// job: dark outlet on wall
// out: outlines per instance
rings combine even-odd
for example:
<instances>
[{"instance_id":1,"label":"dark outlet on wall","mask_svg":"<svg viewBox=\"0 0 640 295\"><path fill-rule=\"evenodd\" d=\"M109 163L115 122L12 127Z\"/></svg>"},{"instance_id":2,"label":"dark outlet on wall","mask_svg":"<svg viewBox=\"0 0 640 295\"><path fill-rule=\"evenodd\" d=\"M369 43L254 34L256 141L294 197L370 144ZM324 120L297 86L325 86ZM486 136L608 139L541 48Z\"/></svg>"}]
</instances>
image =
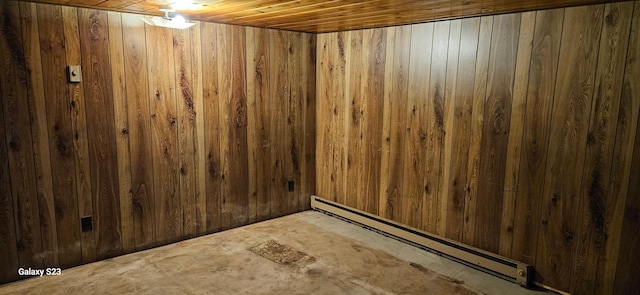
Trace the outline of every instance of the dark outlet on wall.
<instances>
[{"instance_id":1,"label":"dark outlet on wall","mask_svg":"<svg viewBox=\"0 0 640 295\"><path fill-rule=\"evenodd\" d=\"M81 218L81 223L82 231L91 231L92 229L92 217L90 216L86 216Z\"/></svg>"},{"instance_id":2,"label":"dark outlet on wall","mask_svg":"<svg viewBox=\"0 0 640 295\"><path fill-rule=\"evenodd\" d=\"M294 181L288 181L287 185L288 187L288 191L290 192L294 191L295 183Z\"/></svg>"}]
</instances>

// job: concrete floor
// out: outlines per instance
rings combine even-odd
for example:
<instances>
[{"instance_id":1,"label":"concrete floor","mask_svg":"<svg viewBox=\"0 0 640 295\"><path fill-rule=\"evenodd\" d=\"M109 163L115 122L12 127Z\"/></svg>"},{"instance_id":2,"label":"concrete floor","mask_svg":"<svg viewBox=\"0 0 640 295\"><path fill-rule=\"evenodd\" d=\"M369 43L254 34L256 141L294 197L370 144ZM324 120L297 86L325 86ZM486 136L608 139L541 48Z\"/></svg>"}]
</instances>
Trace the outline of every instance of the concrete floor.
<instances>
[{"instance_id":1,"label":"concrete floor","mask_svg":"<svg viewBox=\"0 0 640 295\"><path fill-rule=\"evenodd\" d=\"M308 211L190 240L64 270L60 276L36 277L0 286L0 294L120 294L124 293L145 294L542 294L438 256L318 212Z\"/></svg>"}]
</instances>

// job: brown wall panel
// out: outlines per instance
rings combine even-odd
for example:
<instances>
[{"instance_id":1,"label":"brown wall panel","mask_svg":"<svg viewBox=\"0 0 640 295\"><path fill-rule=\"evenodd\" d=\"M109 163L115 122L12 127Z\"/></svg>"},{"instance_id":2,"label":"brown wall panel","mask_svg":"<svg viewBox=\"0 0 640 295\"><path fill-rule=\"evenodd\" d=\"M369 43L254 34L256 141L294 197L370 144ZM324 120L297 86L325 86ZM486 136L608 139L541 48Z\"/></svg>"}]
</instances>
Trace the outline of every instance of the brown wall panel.
<instances>
[{"instance_id":1,"label":"brown wall panel","mask_svg":"<svg viewBox=\"0 0 640 295\"><path fill-rule=\"evenodd\" d=\"M123 252L128 253L133 252L135 247L135 241L133 223L133 214L132 209L131 170L130 166L131 158L129 147L128 110L128 103L126 93L126 87L124 59L123 35L122 18L120 13L108 12L109 40L109 49L111 64L111 70L113 90L114 128L116 143L118 175L118 189L120 217L120 224Z\"/></svg>"},{"instance_id":2,"label":"brown wall panel","mask_svg":"<svg viewBox=\"0 0 640 295\"><path fill-rule=\"evenodd\" d=\"M20 3L20 8L22 27L22 34L24 43L25 61L29 70L29 102L32 122L31 126L34 148L34 162L36 170L37 191L44 262L47 265L59 265L57 252L58 242L54 202L50 151L49 146L49 137L47 123L47 115L41 57L39 32L37 18L37 6L32 3Z\"/></svg>"},{"instance_id":3,"label":"brown wall panel","mask_svg":"<svg viewBox=\"0 0 640 295\"><path fill-rule=\"evenodd\" d=\"M96 255L99 260L121 254L123 249L123 238L120 231L120 204L118 170L118 158L116 142L116 132L113 89L110 61L109 40L109 27L107 13L103 11L84 9L78 9L78 15L82 53L82 63L86 111L88 115L87 128L89 148L89 160L91 171L93 203L93 225L95 233Z\"/></svg>"},{"instance_id":4,"label":"brown wall panel","mask_svg":"<svg viewBox=\"0 0 640 295\"><path fill-rule=\"evenodd\" d=\"M623 84L619 119L620 129L618 133L631 139L633 135L634 121L637 121L635 128L635 141L624 142L618 141L622 149L626 149L626 158L621 157L619 162L614 159L617 163L631 167L628 172L620 168L614 169L612 172L623 171L624 175L616 179L621 179L617 184L621 188L616 188L612 191L626 197L626 202L622 216L622 224L620 236L625 238L620 239L619 250L611 250L618 254L617 265L615 272L615 279L613 289L616 294L629 294L640 289L640 282L635 275L635 271L640 263L640 252L636 251L640 241L640 192L640 144L640 120L638 120L638 112L640 112L640 86L636 81L640 81L640 4L636 1L634 5L634 10L624 79ZM627 116L630 111L631 115Z\"/></svg>"},{"instance_id":5,"label":"brown wall panel","mask_svg":"<svg viewBox=\"0 0 640 295\"><path fill-rule=\"evenodd\" d=\"M633 7L637 1L611 4L539 11L380 29L387 36L383 85L377 89L371 69L380 63L375 55L380 48L371 39L369 30L346 32L345 76L339 72L341 35L337 33L319 34L318 39L318 87L317 178L319 195L356 208L366 208L368 200L359 192L370 188L372 174L360 175L354 166L346 170L347 195L334 195L345 180L338 179L336 163L326 163L345 147L349 164L374 168L378 161L382 170L377 179L381 186L379 215L531 264L536 268L538 282L577 294L610 294L617 290L631 290L630 250L638 240L625 238L624 234L633 235L637 217L635 175L631 158L637 150L636 127L640 102L634 93L636 39ZM375 140L357 140L371 130L358 125L361 119L368 127L374 119L366 116L372 105L383 106ZM357 156L375 148L382 150L382 158ZM335 75L345 77L346 85L331 82ZM401 32L410 32L410 43L402 43ZM347 108L345 123L337 114ZM403 148L401 162L396 154L399 147Z\"/></svg>"},{"instance_id":6,"label":"brown wall panel","mask_svg":"<svg viewBox=\"0 0 640 295\"><path fill-rule=\"evenodd\" d=\"M4 143L6 139L6 126L4 122L4 111L3 104L0 102L0 117L2 125L0 127L0 156L0 185L3 189L0 192L0 228L0 257L4 263L0 265L0 281L6 281L15 280L18 276L16 269L19 267L19 261L17 249L15 227L15 220L12 196L8 154L7 147ZM0 6L0 15L4 15L5 6ZM0 46L0 54L4 54L5 46ZM0 95L4 98L4 87L0 91Z\"/></svg>"},{"instance_id":7,"label":"brown wall panel","mask_svg":"<svg viewBox=\"0 0 640 295\"><path fill-rule=\"evenodd\" d=\"M1 61L10 71L1 73L2 147L0 154L0 181L3 187L0 202L2 257L0 283L17 279L16 267L68 267L257 221L273 217L271 208L279 209L278 216L308 209L309 196L315 193L315 35L204 23L183 31L146 26L137 15L41 4L2 1ZM66 82L66 64L82 64L83 82L76 84ZM93 231L81 231L80 217L93 216ZM249 51L249 36L262 41L260 46ZM287 182L295 181L294 192L287 192ZM280 35L280 42L270 42L269 36ZM250 123L251 109L260 116ZM272 55L279 62L269 62Z\"/></svg>"},{"instance_id":8,"label":"brown wall panel","mask_svg":"<svg viewBox=\"0 0 640 295\"><path fill-rule=\"evenodd\" d=\"M53 172L54 204L57 227L59 262L61 266L65 267L77 264L82 260L81 253L81 245L77 242L80 237L77 196L74 140L75 135L72 124L72 113L69 107L70 103L69 89L66 80L65 68L66 64L66 45L64 37L63 17L61 8L56 6L37 6L44 88L48 91L45 92L51 162L51 168Z\"/></svg>"},{"instance_id":9,"label":"brown wall panel","mask_svg":"<svg viewBox=\"0 0 640 295\"><path fill-rule=\"evenodd\" d=\"M572 263L576 241L579 197L582 187L582 170L586 145L589 116L600 34L604 7L600 6L565 8L563 29L550 126L555 126L550 131L543 195L541 202L540 224L535 267L542 282L564 290L569 290Z\"/></svg>"},{"instance_id":10,"label":"brown wall panel","mask_svg":"<svg viewBox=\"0 0 640 295\"><path fill-rule=\"evenodd\" d=\"M155 221L153 181L153 161L151 137L150 113L148 95L148 80L147 61L144 24L137 15L123 14L122 19L123 26L127 28L127 32L123 36L124 59L127 97L128 101L128 124L131 179L131 208L133 216L133 222L135 246L137 250L145 249L154 245L155 241L155 230L154 225Z\"/></svg>"},{"instance_id":11,"label":"brown wall panel","mask_svg":"<svg viewBox=\"0 0 640 295\"><path fill-rule=\"evenodd\" d=\"M3 103L4 131L5 135L2 139L2 143L5 147L4 164L8 164L8 172L6 181L10 180L10 184L3 188L4 193L12 194L3 198L3 202L6 207L2 209L5 218L11 216L15 217L7 225L15 225L13 234L5 228L7 242L14 241L18 257L9 257L9 262L17 261L22 265L28 265L32 267L41 267L43 262L42 256L37 255L42 250L39 215L39 211L36 187L35 166L33 158L33 146L29 112L28 91L27 85L21 81L28 81L29 73L25 61L25 53L22 45L22 41L19 6L15 3L3 7L2 13L3 21L0 31L0 46L4 54L0 62L4 71L0 74L2 78L0 103ZM13 249L9 248L9 254L14 256Z\"/></svg>"}]
</instances>

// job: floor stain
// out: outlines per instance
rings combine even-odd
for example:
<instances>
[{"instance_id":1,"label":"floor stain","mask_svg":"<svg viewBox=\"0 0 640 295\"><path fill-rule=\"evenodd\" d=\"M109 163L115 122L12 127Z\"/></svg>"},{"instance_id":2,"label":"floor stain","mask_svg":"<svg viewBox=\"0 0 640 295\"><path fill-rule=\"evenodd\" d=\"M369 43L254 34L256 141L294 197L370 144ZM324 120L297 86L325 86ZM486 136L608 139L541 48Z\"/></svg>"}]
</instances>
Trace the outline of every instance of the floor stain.
<instances>
[{"instance_id":1,"label":"floor stain","mask_svg":"<svg viewBox=\"0 0 640 295\"><path fill-rule=\"evenodd\" d=\"M249 249L252 252L272 261L280 264L298 267L303 267L316 261L315 258L303 252L297 250L287 245L281 244L273 240L271 240L264 243L259 244Z\"/></svg>"}]
</instances>

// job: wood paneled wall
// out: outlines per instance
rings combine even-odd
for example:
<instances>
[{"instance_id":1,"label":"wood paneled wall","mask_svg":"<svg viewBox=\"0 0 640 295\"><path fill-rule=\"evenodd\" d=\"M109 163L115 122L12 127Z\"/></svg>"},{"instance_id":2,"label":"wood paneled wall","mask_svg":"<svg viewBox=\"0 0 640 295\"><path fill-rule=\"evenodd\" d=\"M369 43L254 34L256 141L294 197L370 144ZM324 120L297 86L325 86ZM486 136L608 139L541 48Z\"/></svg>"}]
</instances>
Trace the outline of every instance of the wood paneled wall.
<instances>
[{"instance_id":1,"label":"wood paneled wall","mask_svg":"<svg viewBox=\"0 0 640 295\"><path fill-rule=\"evenodd\" d=\"M315 35L208 23L200 23L187 31L145 26L137 15L33 3L4 1L0 6L1 23L0 50L1 61L0 86L0 283L16 279L18 267L68 267L308 209L310 194L315 193ZM83 83L67 83L66 68L68 64L82 64ZM81 231L80 216L93 216L93 231Z\"/></svg>"},{"instance_id":2,"label":"wood paneled wall","mask_svg":"<svg viewBox=\"0 0 640 295\"><path fill-rule=\"evenodd\" d=\"M638 246L638 206L640 195L638 184L640 85L640 2L635 1L473 18L405 26L323 34L318 36L317 91L317 183L320 196L493 252L532 264L538 272L537 281L576 294L629 294L640 288L634 268L640 261L634 251Z\"/></svg>"}]
</instances>

